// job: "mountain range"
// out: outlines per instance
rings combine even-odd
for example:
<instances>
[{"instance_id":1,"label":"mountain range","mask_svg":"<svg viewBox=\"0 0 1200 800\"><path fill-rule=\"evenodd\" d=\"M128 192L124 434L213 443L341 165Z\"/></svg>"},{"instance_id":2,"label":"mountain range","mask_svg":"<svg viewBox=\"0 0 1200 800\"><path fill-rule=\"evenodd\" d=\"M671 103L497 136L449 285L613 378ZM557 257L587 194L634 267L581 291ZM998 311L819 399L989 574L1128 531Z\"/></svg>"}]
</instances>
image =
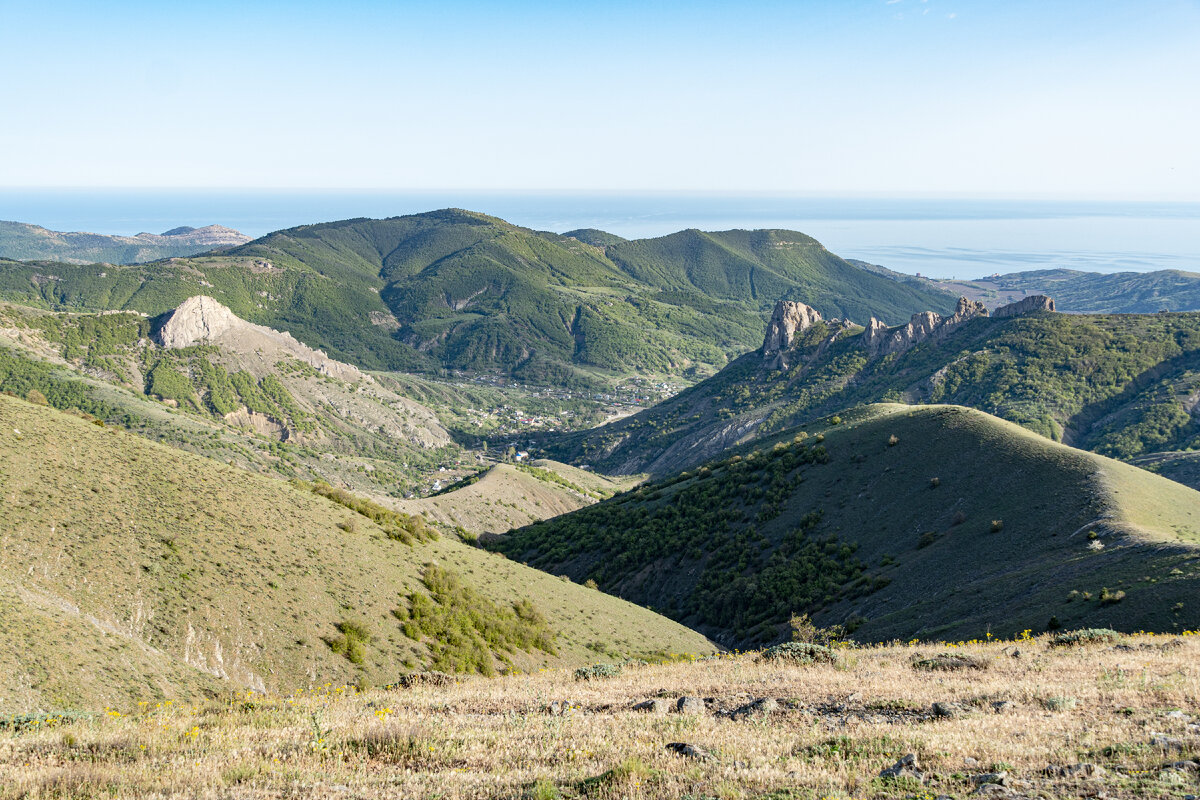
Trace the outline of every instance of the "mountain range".
<instances>
[{"instance_id":1,"label":"mountain range","mask_svg":"<svg viewBox=\"0 0 1200 800\"><path fill-rule=\"evenodd\" d=\"M783 340L740 357L720 373L651 408L609 425L546 442L546 452L556 458L588 464L608 472L670 474L718 456L723 449L857 404L882 402L951 403L973 407L1018 423L1053 440L1123 459L1167 451L1187 451L1200 445L1200 426L1192 415L1200 389L1200 314L1090 315L1047 312L1035 304L1024 312L1002 316L964 298L955 315L917 314L906 326L857 325L810 315Z\"/></svg>"},{"instance_id":2,"label":"mountain range","mask_svg":"<svg viewBox=\"0 0 1200 800\"><path fill-rule=\"evenodd\" d=\"M131 267L0 262L0 298L67 310L134 310L158 316L197 294L209 294L246 320L290 332L306 344L364 368L417 371L455 370L511 376L527 382L593 386L627 374L704 376L755 345L773 304L784 296L801 298L830 315L873 315L896 321L925 308L948 310L954 301L943 292L901 284L850 265L803 234L785 231L682 232L657 239L629 241L578 234L587 240L525 229L485 215L452 209L384 220L351 220L282 230L236 248Z\"/></svg>"},{"instance_id":3,"label":"mountain range","mask_svg":"<svg viewBox=\"0 0 1200 800\"><path fill-rule=\"evenodd\" d=\"M176 227L161 234L141 233L134 236L123 236L76 232L59 232L20 222L0 221L0 257L21 260L54 261L76 264L103 262L113 264L134 264L166 258L191 255L217 248L234 246L249 242L250 238L232 229L217 225L195 228L186 226Z\"/></svg>"},{"instance_id":4,"label":"mountain range","mask_svg":"<svg viewBox=\"0 0 1200 800\"><path fill-rule=\"evenodd\" d=\"M0 446L0 479L9 525L0 571L8 600L0 606L0 706L26 709L217 693L228 687L283 691L325 682L385 683L435 670L486 674L632 658L660 659L779 642L800 615L864 641L964 638L1083 627L1176 631L1200 625L1200 495L1186 485L1199 473L1200 313L1062 313L1085 294L1051 298L1033 291L1048 281L1084 287L1087 275L1037 275L1008 295L953 297L941 285L842 260L805 235L789 231L687 232L632 242L596 229L551 235L454 209L396 218L303 226L201 254L130 265L0 260ZM622 379L652 385L669 377L691 387L635 414L601 425L609 386ZM1087 290L1119 307L1153 284L1131 278Z\"/></svg>"}]
</instances>

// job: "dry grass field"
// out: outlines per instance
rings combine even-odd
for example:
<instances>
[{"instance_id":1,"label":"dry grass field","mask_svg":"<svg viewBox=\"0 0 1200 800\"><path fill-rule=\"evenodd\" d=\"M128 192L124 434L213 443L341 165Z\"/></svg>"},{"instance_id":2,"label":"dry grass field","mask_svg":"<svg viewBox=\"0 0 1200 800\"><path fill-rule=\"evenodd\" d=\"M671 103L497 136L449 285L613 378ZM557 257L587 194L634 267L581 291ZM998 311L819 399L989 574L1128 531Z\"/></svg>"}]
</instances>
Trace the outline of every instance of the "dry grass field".
<instances>
[{"instance_id":1,"label":"dry grass field","mask_svg":"<svg viewBox=\"0 0 1200 800\"><path fill-rule=\"evenodd\" d=\"M198 704L150 703L72 718L22 718L0 723L0 798L128 797L545 798L688 798L1183 797L1200 794L1196 765L1200 744L1200 635L1134 636L1086 645L1052 646L1051 637L954 645L915 643L838 650L836 664L802 665L746 653L676 664L627 666L616 677L579 681L569 669L362 693L333 687L285 698L242 693ZM973 664L961 669L920 669L915 662L940 655L967 656ZM882 778L880 773L913 753L917 772ZM677 713L676 697L702 697L702 712ZM689 744L708 757L678 755L669 743ZM670 710L637 711L633 705L656 698ZM737 711L765 698L756 711Z\"/></svg>"}]
</instances>

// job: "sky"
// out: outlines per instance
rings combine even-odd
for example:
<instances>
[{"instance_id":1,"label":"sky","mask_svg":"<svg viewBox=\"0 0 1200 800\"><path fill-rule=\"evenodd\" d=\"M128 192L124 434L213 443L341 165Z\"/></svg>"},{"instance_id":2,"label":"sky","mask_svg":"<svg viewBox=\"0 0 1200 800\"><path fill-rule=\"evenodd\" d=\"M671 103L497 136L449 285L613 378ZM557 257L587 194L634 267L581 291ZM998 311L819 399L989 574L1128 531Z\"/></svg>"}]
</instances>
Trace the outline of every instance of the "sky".
<instances>
[{"instance_id":1,"label":"sky","mask_svg":"<svg viewBox=\"0 0 1200 800\"><path fill-rule=\"evenodd\" d=\"M1047 197L1094 199L1200 200L1200 0L925 0L545 2L378 2L73 2L0 0L0 187L278 187L446 190L668 192Z\"/></svg>"}]
</instances>

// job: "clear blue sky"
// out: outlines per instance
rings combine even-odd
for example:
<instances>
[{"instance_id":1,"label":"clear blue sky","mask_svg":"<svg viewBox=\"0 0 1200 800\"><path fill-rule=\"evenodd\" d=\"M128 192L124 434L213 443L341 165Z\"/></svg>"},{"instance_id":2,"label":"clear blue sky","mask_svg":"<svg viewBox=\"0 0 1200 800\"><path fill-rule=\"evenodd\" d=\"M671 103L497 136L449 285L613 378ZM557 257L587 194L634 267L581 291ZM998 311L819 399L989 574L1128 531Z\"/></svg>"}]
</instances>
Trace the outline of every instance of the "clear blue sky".
<instances>
[{"instance_id":1,"label":"clear blue sky","mask_svg":"<svg viewBox=\"0 0 1200 800\"><path fill-rule=\"evenodd\" d=\"M831 0L827 2L456 2L65 2L0 0L0 186L285 187L838 193L1053 195L1077 198L1200 198L1200 2L1196 0Z\"/></svg>"}]
</instances>

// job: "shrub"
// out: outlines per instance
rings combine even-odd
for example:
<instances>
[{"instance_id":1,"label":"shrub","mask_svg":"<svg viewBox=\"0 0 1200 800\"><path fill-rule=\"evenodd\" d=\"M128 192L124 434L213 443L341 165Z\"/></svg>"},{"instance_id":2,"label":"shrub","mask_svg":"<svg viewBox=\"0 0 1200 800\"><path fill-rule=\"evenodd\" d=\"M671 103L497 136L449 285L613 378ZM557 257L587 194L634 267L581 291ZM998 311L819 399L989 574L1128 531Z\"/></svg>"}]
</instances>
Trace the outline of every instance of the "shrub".
<instances>
[{"instance_id":1,"label":"shrub","mask_svg":"<svg viewBox=\"0 0 1200 800\"><path fill-rule=\"evenodd\" d=\"M932 477L930 480L930 488L936 488L940 486L940 478L936 477Z\"/></svg>"},{"instance_id":2,"label":"shrub","mask_svg":"<svg viewBox=\"0 0 1200 800\"><path fill-rule=\"evenodd\" d=\"M1116 642L1121 638L1121 634L1114 630L1102 628L1091 628L1066 632L1055 635L1050 642L1050 646L1069 646L1098 643L1107 643Z\"/></svg>"},{"instance_id":3,"label":"shrub","mask_svg":"<svg viewBox=\"0 0 1200 800\"><path fill-rule=\"evenodd\" d=\"M917 544L918 548L923 548L932 544L938 537L938 531L928 531L921 534Z\"/></svg>"},{"instance_id":4,"label":"shrub","mask_svg":"<svg viewBox=\"0 0 1200 800\"><path fill-rule=\"evenodd\" d=\"M964 654L941 653L931 657L914 656L912 663L913 668L922 671L953 671L967 669L982 670L987 668L988 662L978 657Z\"/></svg>"},{"instance_id":5,"label":"shrub","mask_svg":"<svg viewBox=\"0 0 1200 800\"><path fill-rule=\"evenodd\" d=\"M894 434L889 436L887 443L889 447L893 447L899 443L899 438Z\"/></svg>"},{"instance_id":6,"label":"shrub","mask_svg":"<svg viewBox=\"0 0 1200 800\"><path fill-rule=\"evenodd\" d=\"M26 400L31 403L44 406L49 404L45 394L36 389L29 389L26 394Z\"/></svg>"},{"instance_id":7,"label":"shrub","mask_svg":"<svg viewBox=\"0 0 1200 800\"><path fill-rule=\"evenodd\" d=\"M990 528L990 532L995 533L1000 532L1003 528L1003 520L995 519L991 521Z\"/></svg>"},{"instance_id":8,"label":"shrub","mask_svg":"<svg viewBox=\"0 0 1200 800\"><path fill-rule=\"evenodd\" d=\"M768 648L762 652L761 658L768 661L788 661L795 664L836 663L837 656L829 647L808 642L793 641L776 645Z\"/></svg>"},{"instance_id":9,"label":"shrub","mask_svg":"<svg viewBox=\"0 0 1200 800\"><path fill-rule=\"evenodd\" d=\"M621 665L606 663L602 663L586 667L577 668L574 672L574 678L576 681L585 680L590 680L616 677L620 675L622 670Z\"/></svg>"},{"instance_id":10,"label":"shrub","mask_svg":"<svg viewBox=\"0 0 1200 800\"><path fill-rule=\"evenodd\" d=\"M362 665L365 659L365 647L372 641L373 636L364 622L344 620L336 625L341 635L335 638L326 640L328 645L333 652L342 655L353 664Z\"/></svg>"},{"instance_id":11,"label":"shrub","mask_svg":"<svg viewBox=\"0 0 1200 800\"><path fill-rule=\"evenodd\" d=\"M1052 616L1049 620L1047 624L1047 630L1058 630L1062 628L1062 625L1057 616Z\"/></svg>"},{"instance_id":12,"label":"shrub","mask_svg":"<svg viewBox=\"0 0 1200 800\"><path fill-rule=\"evenodd\" d=\"M1116 604L1125 598L1126 594L1123 590L1111 591L1105 586L1100 592L1099 601L1101 605Z\"/></svg>"},{"instance_id":13,"label":"shrub","mask_svg":"<svg viewBox=\"0 0 1200 800\"><path fill-rule=\"evenodd\" d=\"M816 625L807 614L792 614L789 620L789 626L792 632L792 641L798 643L805 643L827 647L845 640L847 632L842 625L835 625L823 628Z\"/></svg>"},{"instance_id":14,"label":"shrub","mask_svg":"<svg viewBox=\"0 0 1200 800\"><path fill-rule=\"evenodd\" d=\"M456 573L432 563L426 565L422 579L430 594L410 592L408 608L398 607L392 613L401 621L404 635L416 640L424 640L431 653L433 669L448 672L475 672L489 676L495 673L493 658L509 664L507 654L517 650L540 650L553 654L555 634L531 600L522 599L505 608L491 602L462 581Z\"/></svg>"},{"instance_id":15,"label":"shrub","mask_svg":"<svg viewBox=\"0 0 1200 800\"><path fill-rule=\"evenodd\" d=\"M1055 712L1069 710L1075 708L1078 702L1076 698L1067 696L1057 696L1055 697L1049 697L1041 699L1041 704L1046 710Z\"/></svg>"}]
</instances>

